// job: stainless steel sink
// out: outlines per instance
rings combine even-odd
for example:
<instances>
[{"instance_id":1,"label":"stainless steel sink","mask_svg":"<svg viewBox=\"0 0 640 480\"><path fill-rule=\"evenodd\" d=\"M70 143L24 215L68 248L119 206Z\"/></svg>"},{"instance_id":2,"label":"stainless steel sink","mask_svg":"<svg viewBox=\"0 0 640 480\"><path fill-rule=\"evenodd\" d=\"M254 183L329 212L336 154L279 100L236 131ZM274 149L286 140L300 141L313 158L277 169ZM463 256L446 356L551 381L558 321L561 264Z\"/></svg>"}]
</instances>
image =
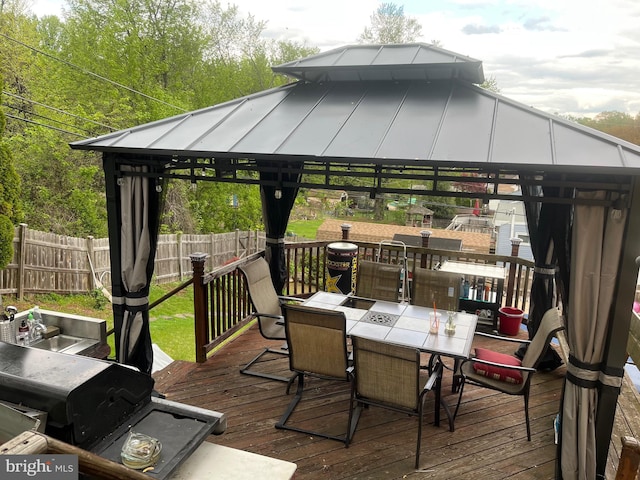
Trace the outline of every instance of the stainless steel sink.
<instances>
[{"instance_id":1,"label":"stainless steel sink","mask_svg":"<svg viewBox=\"0 0 640 480\"><path fill-rule=\"evenodd\" d=\"M96 340L92 339L71 336L69 335L60 334L47 339L42 339L30 345L31 347L46 350L65 353L78 353L98 343Z\"/></svg>"}]
</instances>

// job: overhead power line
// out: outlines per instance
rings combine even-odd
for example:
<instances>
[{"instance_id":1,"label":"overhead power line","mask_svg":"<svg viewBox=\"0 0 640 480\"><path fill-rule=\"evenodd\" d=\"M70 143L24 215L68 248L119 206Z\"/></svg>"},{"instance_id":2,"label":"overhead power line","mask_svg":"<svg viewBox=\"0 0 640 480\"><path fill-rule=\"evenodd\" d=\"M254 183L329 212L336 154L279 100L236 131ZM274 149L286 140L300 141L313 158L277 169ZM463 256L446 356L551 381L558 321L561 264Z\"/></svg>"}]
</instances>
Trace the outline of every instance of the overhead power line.
<instances>
[{"instance_id":1,"label":"overhead power line","mask_svg":"<svg viewBox=\"0 0 640 480\"><path fill-rule=\"evenodd\" d=\"M95 136L94 132L72 125L37 113L26 110L22 108L4 103L3 105L8 108L15 110L26 115L37 117L52 122L68 127L76 129L88 134ZM21 118L26 118L25 116Z\"/></svg>"},{"instance_id":2,"label":"overhead power line","mask_svg":"<svg viewBox=\"0 0 640 480\"><path fill-rule=\"evenodd\" d=\"M185 113L187 110L151 96L114 81L67 61L54 56L11 37L3 33L0 33L1 36L7 39L33 51L40 54L57 61L82 72L83 73L92 76L135 94L140 95L148 99L158 102Z\"/></svg>"},{"instance_id":3,"label":"overhead power line","mask_svg":"<svg viewBox=\"0 0 640 480\"><path fill-rule=\"evenodd\" d=\"M32 124L40 126L54 130L59 132L68 134L79 137L83 139L89 138L88 137L56 127L31 120L19 117L6 113L6 117Z\"/></svg>"},{"instance_id":4,"label":"overhead power line","mask_svg":"<svg viewBox=\"0 0 640 480\"><path fill-rule=\"evenodd\" d=\"M40 106L44 108L50 109L58 113L76 118L80 120L92 123L99 126L104 127L113 131L118 130L118 129L91 119L86 118L42 103L3 90L1 94L8 96Z\"/></svg>"}]
</instances>

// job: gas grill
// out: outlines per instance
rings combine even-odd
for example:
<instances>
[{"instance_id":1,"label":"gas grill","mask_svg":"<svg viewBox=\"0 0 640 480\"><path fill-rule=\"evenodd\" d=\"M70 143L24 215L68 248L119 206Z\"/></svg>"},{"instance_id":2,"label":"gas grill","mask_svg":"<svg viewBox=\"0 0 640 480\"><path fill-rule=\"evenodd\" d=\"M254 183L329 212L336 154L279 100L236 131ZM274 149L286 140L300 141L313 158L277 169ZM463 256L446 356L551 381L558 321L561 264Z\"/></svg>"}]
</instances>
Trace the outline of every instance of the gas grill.
<instances>
[{"instance_id":1,"label":"gas grill","mask_svg":"<svg viewBox=\"0 0 640 480\"><path fill-rule=\"evenodd\" d=\"M47 413L46 434L119 463L121 448L130 430L156 438L163 444L160 459L152 471L146 473L152 478L164 479L203 442L209 434L222 434L226 427L226 418L224 414L166 400L153 395L154 382L151 377L136 370L119 364L76 355L70 355L0 342L0 399Z\"/></svg>"}]
</instances>

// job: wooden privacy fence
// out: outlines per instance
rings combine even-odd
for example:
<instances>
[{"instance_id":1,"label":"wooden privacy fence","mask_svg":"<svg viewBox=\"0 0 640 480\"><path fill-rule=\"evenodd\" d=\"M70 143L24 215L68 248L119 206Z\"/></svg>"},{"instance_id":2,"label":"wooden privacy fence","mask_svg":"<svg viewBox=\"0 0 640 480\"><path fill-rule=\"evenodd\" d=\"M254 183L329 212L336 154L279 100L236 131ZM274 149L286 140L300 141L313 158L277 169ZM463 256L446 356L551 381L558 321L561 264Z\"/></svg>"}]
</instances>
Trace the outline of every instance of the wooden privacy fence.
<instances>
[{"instance_id":1,"label":"wooden privacy fence","mask_svg":"<svg viewBox=\"0 0 640 480\"><path fill-rule=\"evenodd\" d=\"M109 238L79 238L32 230L24 223L15 228L13 243L14 251L13 259L5 269L0 271L0 295L15 295L19 300L28 294L51 293L65 294L90 292L102 284L111 288ZM203 252L207 254L206 268L212 269L235 258L240 258L264 249L264 233L259 231L237 231L229 233L196 235L176 234L159 235L154 272L154 281L159 284L180 281L193 275L189 255L194 252Z\"/></svg>"}]
</instances>

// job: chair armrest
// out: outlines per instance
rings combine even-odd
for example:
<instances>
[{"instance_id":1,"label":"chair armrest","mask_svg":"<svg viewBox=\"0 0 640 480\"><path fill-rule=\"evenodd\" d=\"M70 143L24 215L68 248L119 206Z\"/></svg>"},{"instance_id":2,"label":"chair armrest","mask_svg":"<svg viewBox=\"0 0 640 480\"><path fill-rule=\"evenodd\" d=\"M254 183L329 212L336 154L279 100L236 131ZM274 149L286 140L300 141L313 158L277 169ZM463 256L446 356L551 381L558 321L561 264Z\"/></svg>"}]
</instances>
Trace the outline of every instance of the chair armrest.
<instances>
[{"instance_id":1,"label":"chair armrest","mask_svg":"<svg viewBox=\"0 0 640 480\"><path fill-rule=\"evenodd\" d=\"M275 319L277 325L284 325L284 317L280 315L276 315L257 312L254 312L251 314L251 318L256 318L260 319L260 317Z\"/></svg>"},{"instance_id":2,"label":"chair armrest","mask_svg":"<svg viewBox=\"0 0 640 480\"><path fill-rule=\"evenodd\" d=\"M526 372L536 372L535 368L521 366L509 365L499 363L475 358L469 358L471 359L463 360L463 364L468 362L479 363L488 365L507 369L512 370Z\"/></svg>"},{"instance_id":3,"label":"chair armrest","mask_svg":"<svg viewBox=\"0 0 640 480\"><path fill-rule=\"evenodd\" d=\"M431 390L438 380L438 378L442 376L443 368L443 364L438 357L432 369L432 371L423 388L422 394L423 394Z\"/></svg>"},{"instance_id":4,"label":"chair armrest","mask_svg":"<svg viewBox=\"0 0 640 480\"><path fill-rule=\"evenodd\" d=\"M527 344L531 343L531 340L525 339L511 338L497 335L489 334L484 332L476 331L475 334L476 335L491 339L499 340L502 341L516 343L523 343Z\"/></svg>"},{"instance_id":5,"label":"chair armrest","mask_svg":"<svg viewBox=\"0 0 640 480\"><path fill-rule=\"evenodd\" d=\"M278 296L279 299L281 303L285 301L290 301L294 302L301 303L305 301L305 299L296 297L284 296Z\"/></svg>"}]
</instances>

